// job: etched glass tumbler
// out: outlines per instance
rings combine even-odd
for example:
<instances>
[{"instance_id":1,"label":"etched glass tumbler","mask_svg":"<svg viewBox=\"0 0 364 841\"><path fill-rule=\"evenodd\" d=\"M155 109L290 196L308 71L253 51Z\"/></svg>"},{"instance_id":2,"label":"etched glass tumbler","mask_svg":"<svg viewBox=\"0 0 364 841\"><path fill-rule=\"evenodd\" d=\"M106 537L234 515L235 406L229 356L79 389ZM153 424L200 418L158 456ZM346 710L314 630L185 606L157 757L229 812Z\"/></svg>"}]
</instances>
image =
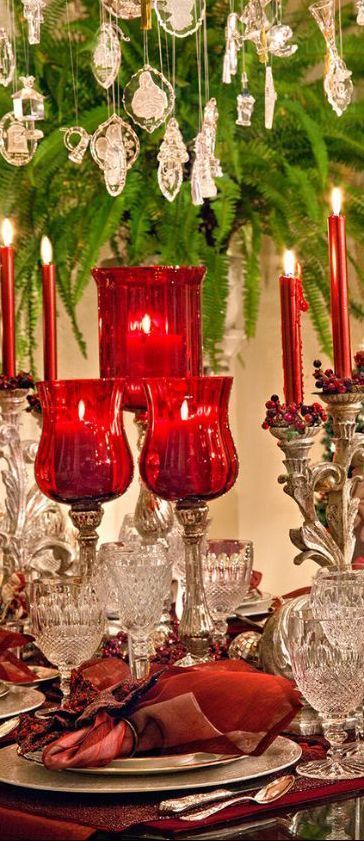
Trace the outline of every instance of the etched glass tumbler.
<instances>
[{"instance_id":1,"label":"etched glass tumbler","mask_svg":"<svg viewBox=\"0 0 364 841\"><path fill-rule=\"evenodd\" d=\"M205 591L209 608L215 624L215 637L224 637L227 631L227 619L241 603L249 589L253 559L253 546L252 541L226 540L208 540L207 552L203 562L203 574Z\"/></svg>"},{"instance_id":2,"label":"etched glass tumbler","mask_svg":"<svg viewBox=\"0 0 364 841\"><path fill-rule=\"evenodd\" d=\"M101 547L104 557L107 556L110 573L113 578L117 597L121 628L128 634L129 664L134 679L143 679L149 674L150 635L159 622L162 614L164 601L170 590L172 573L171 562L166 549L160 543L140 545L136 548L132 543L128 548L122 543L107 543Z\"/></svg>"},{"instance_id":3,"label":"etched glass tumbler","mask_svg":"<svg viewBox=\"0 0 364 841\"><path fill-rule=\"evenodd\" d=\"M340 642L340 635L337 631L335 642L325 633L326 617L315 616L310 608L300 610L293 610L290 615L288 632L288 645L293 675L299 689L306 700L320 715L325 736L330 746L326 758L308 762L298 766L297 771L300 775L314 778L335 780L356 778L363 774L363 764L352 755L345 754L346 733L345 728L346 718L361 702L364 692L364 648L348 647Z\"/></svg>"},{"instance_id":4,"label":"etched glass tumbler","mask_svg":"<svg viewBox=\"0 0 364 841\"><path fill-rule=\"evenodd\" d=\"M105 628L105 620L104 611L94 588L89 582L83 582L78 578L68 578L66 579L45 579L32 582L30 593L30 616L36 643L47 659L58 667L60 674L63 706L68 697L71 671L93 655L101 642Z\"/></svg>"}]
</instances>

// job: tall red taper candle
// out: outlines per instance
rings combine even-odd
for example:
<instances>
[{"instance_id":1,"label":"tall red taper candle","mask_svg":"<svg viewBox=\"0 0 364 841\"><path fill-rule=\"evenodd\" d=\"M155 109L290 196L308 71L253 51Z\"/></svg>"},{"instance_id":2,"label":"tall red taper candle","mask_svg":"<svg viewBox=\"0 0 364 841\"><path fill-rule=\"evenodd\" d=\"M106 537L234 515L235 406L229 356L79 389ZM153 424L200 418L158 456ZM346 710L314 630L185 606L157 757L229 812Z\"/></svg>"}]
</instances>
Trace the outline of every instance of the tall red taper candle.
<instances>
[{"instance_id":1,"label":"tall red taper candle","mask_svg":"<svg viewBox=\"0 0 364 841\"><path fill-rule=\"evenodd\" d=\"M57 342L56 319L56 274L55 265L52 261L52 246L50 240L44 236L41 242L42 278L43 300L43 349L44 371L44 380L52 380L57 379Z\"/></svg>"},{"instance_id":2,"label":"tall red taper candle","mask_svg":"<svg viewBox=\"0 0 364 841\"><path fill-rule=\"evenodd\" d=\"M334 369L337 377L351 378L352 373L348 286L346 236L346 218L341 213L341 190L335 187L332 192L332 202L333 212L328 219L330 278L330 291L331 313L334 360Z\"/></svg>"},{"instance_id":3,"label":"tall red taper candle","mask_svg":"<svg viewBox=\"0 0 364 841\"><path fill-rule=\"evenodd\" d=\"M2 362L3 374L8 377L14 377L16 374L16 351L15 328L15 290L14 267L14 249L12 245L13 233L13 228L11 223L8 219L4 219L2 226L2 233L3 245L0 250L1 252L1 298L2 320Z\"/></svg>"},{"instance_id":4,"label":"tall red taper candle","mask_svg":"<svg viewBox=\"0 0 364 841\"><path fill-rule=\"evenodd\" d=\"M308 308L303 298L301 278L294 276L295 266L294 252L285 251L285 259L284 274L280 276L281 323L282 337L282 347L285 403L303 403L303 377L302 354L301 325L301 311Z\"/></svg>"}]
</instances>

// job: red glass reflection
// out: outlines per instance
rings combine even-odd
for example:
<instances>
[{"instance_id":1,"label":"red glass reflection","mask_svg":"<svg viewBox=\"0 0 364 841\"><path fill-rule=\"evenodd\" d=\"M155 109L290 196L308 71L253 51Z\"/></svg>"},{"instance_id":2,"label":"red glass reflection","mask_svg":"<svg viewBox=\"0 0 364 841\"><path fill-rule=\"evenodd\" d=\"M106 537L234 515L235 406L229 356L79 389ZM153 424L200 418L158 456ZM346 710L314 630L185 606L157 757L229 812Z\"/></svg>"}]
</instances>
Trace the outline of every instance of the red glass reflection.
<instances>
[{"instance_id":1,"label":"red glass reflection","mask_svg":"<svg viewBox=\"0 0 364 841\"><path fill-rule=\"evenodd\" d=\"M238 472L238 460L228 422L228 404L232 383L232 377L196 377L192 378L168 378L145 381L150 421L140 461L140 473L147 487L161 497L173 501L197 498L207 500L220 496L229 490L235 482Z\"/></svg>"},{"instance_id":2,"label":"red glass reflection","mask_svg":"<svg viewBox=\"0 0 364 841\"><path fill-rule=\"evenodd\" d=\"M124 386L124 380L58 380L38 383L37 387L43 410L43 420L42 433L35 463L36 480L42 492L47 496L58 501L86 507L92 503L110 500L123 494L130 483L133 475L133 463L123 426L122 406Z\"/></svg>"},{"instance_id":3,"label":"red glass reflection","mask_svg":"<svg viewBox=\"0 0 364 841\"><path fill-rule=\"evenodd\" d=\"M124 406L133 410L145 408L146 401L140 378L144 377L191 376L202 374L201 313L201 285L206 270L202 267L123 267L93 268L92 273L98 288L100 371L102 377L129 377L130 381L125 392Z\"/></svg>"}]
</instances>

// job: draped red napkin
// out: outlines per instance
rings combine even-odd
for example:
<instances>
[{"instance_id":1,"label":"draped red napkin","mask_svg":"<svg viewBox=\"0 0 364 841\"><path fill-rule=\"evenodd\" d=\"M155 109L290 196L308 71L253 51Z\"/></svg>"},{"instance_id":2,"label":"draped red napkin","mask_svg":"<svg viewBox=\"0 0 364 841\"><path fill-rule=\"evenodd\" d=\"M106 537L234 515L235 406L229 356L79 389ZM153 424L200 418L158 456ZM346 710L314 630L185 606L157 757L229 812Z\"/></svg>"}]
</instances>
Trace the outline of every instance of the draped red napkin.
<instances>
[{"instance_id":1,"label":"draped red napkin","mask_svg":"<svg viewBox=\"0 0 364 841\"><path fill-rule=\"evenodd\" d=\"M134 734L125 719L131 722L138 735L137 753L165 754L204 751L233 755L260 754L289 723L300 707L298 694L289 681L283 678L258 672L245 662L228 660L206 663L188 668L170 667L157 673L143 683L132 683L126 664L110 659L99 662L74 676L73 693L67 710L58 712L50 721L39 721L28 715L23 717L19 730L19 743L23 752L43 748L43 764L52 769L71 767L103 767L118 757L130 755L134 745ZM114 682L119 674L119 683Z\"/></svg>"},{"instance_id":2,"label":"draped red napkin","mask_svg":"<svg viewBox=\"0 0 364 841\"><path fill-rule=\"evenodd\" d=\"M15 683L34 679L34 673L27 667L25 663L15 656L10 649L19 648L33 640L33 636L12 631L5 629L0 629L0 680L10 681Z\"/></svg>"}]
</instances>

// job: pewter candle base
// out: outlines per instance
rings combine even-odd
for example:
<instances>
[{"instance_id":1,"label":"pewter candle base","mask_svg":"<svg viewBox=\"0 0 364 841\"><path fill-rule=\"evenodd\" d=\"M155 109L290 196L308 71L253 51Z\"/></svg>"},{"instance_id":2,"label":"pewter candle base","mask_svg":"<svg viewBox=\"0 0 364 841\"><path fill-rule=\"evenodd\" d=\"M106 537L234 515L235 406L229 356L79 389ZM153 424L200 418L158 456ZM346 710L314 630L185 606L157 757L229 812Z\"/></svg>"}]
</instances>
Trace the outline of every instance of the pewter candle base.
<instances>
[{"instance_id":1,"label":"pewter candle base","mask_svg":"<svg viewBox=\"0 0 364 841\"><path fill-rule=\"evenodd\" d=\"M183 528L183 537L186 555L186 591L184 608L179 628L180 637L187 647L189 654L178 665L192 665L197 662L203 662L209 659L209 642L214 630L214 625L208 607L203 582L201 547L201 542L206 532L208 516L208 506L204 501L179 501L176 506L176 514L178 521Z\"/></svg>"},{"instance_id":2,"label":"pewter candle base","mask_svg":"<svg viewBox=\"0 0 364 841\"><path fill-rule=\"evenodd\" d=\"M100 504L95 504L94 509L87 509L71 508L69 513L73 524L78 531L77 537L79 545L79 557L80 573L82 578L89 578L95 570L96 562L96 549L99 535L96 530L100 525L103 517L103 509Z\"/></svg>"}]
</instances>

